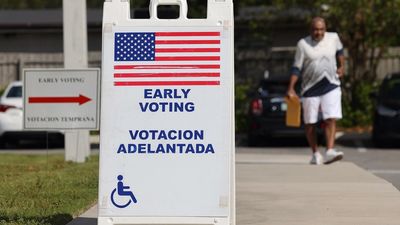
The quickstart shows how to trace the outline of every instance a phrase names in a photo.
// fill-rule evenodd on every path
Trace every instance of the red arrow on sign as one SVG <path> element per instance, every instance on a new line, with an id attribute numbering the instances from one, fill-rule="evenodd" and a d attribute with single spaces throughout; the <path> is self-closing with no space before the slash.
<path id="1" fill-rule="evenodd" d="M 81 94 L 77 97 L 29 97 L 28 102 L 31 103 L 79 103 L 79 105 L 85 104 L 85 103 L 90 101 L 93 100 Z"/>

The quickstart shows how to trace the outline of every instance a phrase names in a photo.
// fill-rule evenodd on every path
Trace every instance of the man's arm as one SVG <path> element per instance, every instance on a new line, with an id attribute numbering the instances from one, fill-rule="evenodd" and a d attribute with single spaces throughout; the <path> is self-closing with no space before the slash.
<path id="1" fill-rule="evenodd" d="M 297 46 L 295 54 L 294 61 L 293 65 L 291 69 L 291 74 L 287 92 L 287 96 L 290 98 L 298 98 L 297 94 L 295 90 L 295 86 L 298 80 L 300 75 L 301 75 L 301 71 L 303 66 L 304 58 L 304 52 L 301 46 L 302 40 L 300 40 L 297 44 Z"/>
<path id="2" fill-rule="evenodd" d="M 338 74 L 339 78 L 341 78 L 344 76 L 345 68 L 344 70 L 345 62 L 344 51 L 344 47 L 342 43 L 338 34 L 336 32 L 337 37 L 336 42 L 336 47 L 337 51 L 336 53 L 337 69 L 336 73 Z"/>
<path id="3" fill-rule="evenodd" d="M 298 75 L 294 74 L 292 74 L 290 78 L 289 84 L 287 92 L 287 96 L 290 98 L 296 97 L 298 98 L 297 94 L 295 90 L 295 86 L 298 80 Z"/>
<path id="4" fill-rule="evenodd" d="M 341 78 L 344 76 L 344 70 L 345 72 L 344 66 L 345 62 L 345 58 L 343 54 L 338 54 L 337 57 L 337 64 L 338 62 L 337 69 L 337 73 L 340 79 Z"/>

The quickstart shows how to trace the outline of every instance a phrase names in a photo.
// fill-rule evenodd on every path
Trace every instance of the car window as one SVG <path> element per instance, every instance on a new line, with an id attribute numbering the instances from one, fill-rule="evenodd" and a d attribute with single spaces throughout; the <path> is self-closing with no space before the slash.
<path id="1" fill-rule="evenodd" d="M 8 98 L 17 98 L 22 97 L 22 86 L 13 86 L 9 91 L 6 96 Z"/>

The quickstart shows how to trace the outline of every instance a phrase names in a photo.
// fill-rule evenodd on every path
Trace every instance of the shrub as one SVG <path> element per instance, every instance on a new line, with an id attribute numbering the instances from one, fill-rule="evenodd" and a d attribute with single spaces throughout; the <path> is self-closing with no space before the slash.
<path id="1" fill-rule="evenodd" d="M 235 86 L 235 132 L 238 133 L 243 133 L 246 131 L 247 127 L 247 113 L 249 101 L 249 97 L 248 94 L 251 86 L 249 83 L 236 83 Z"/>
<path id="2" fill-rule="evenodd" d="M 377 90 L 377 83 L 365 82 L 365 81 L 352 84 L 354 86 L 348 85 L 345 78 L 344 84 L 342 101 L 343 111 L 343 119 L 339 121 L 339 126 L 345 127 L 364 126 L 369 126 L 372 124 L 374 105 L 374 100 L 370 96 L 371 93 Z"/>

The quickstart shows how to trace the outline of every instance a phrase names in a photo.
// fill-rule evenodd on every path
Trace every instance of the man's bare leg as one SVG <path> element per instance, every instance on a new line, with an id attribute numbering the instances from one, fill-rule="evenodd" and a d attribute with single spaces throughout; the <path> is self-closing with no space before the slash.
<path id="1" fill-rule="evenodd" d="M 335 141 L 336 127 L 336 119 L 327 119 L 323 122 L 325 122 L 325 128 L 326 144 L 327 150 L 329 149 L 333 149 L 335 145 Z"/>
<path id="2" fill-rule="evenodd" d="M 327 152 L 326 150 L 325 160 L 324 164 L 329 164 L 340 160 L 343 159 L 343 152 L 339 152 L 333 149 L 335 144 L 336 123 L 336 119 L 329 119 L 325 120 L 325 125 L 326 123 L 325 129 Z"/>
<path id="3" fill-rule="evenodd" d="M 306 124 L 305 126 L 306 136 L 309 144 L 313 153 L 317 152 L 318 150 L 318 146 L 316 133 L 316 129 L 314 124 Z"/>

